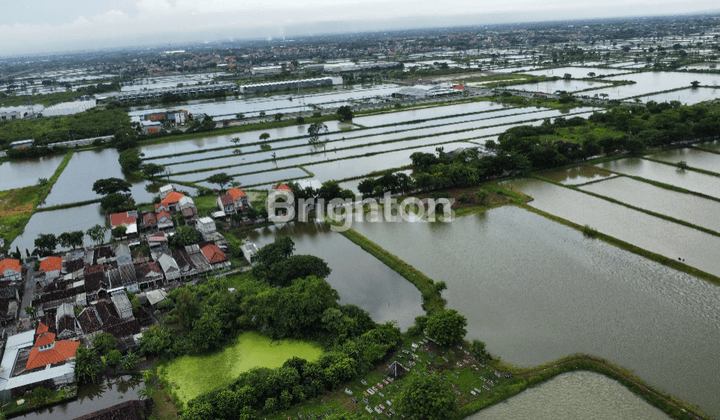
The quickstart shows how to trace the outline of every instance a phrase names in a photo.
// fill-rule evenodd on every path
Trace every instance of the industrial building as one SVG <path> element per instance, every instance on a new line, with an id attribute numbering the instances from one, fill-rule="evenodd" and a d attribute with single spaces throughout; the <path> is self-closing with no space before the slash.
<path id="1" fill-rule="evenodd" d="M 40 104 L 35 105 L 25 106 L 10 107 L 6 107 L 0 108 L 0 120 L 9 120 L 22 119 L 35 116 L 42 112 L 46 108 Z"/>
<path id="2" fill-rule="evenodd" d="M 417 85 L 410 87 L 405 87 L 392 94 L 393 98 L 406 99 L 421 99 L 431 97 L 444 96 L 463 93 L 463 89 L 458 89 L 454 86 L 449 84 L 439 84 L 437 85 Z"/>
<path id="3" fill-rule="evenodd" d="M 141 121 L 153 121 L 163 123 L 167 121 L 177 126 L 185 124 L 188 118 L 188 111 L 184 110 L 169 110 L 162 112 L 155 112 L 146 114 L 140 117 Z"/>
<path id="4" fill-rule="evenodd" d="M 233 92 L 238 92 L 238 86 L 233 83 L 221 83 L 223 84 L 203 85 L 197 85 L 182 87 L 157 89 L 144 91 L 131 91 L 118 93 L 113 97 L 120 101 L 127 101 L 147 99 L 158 99 L 167 94 L 172 94 L 181 96 L 213 93 L 222 91 Z"/>
<path id="5" fill-rule="evenodd" d="M 60 103 L 46 108 L 38 115 L 47 117 L 54 116 L 72 115 L 83 112 L 89 109 L 95 108 L 97 105 L 95 98 L 94 99 L 86 100 Z"/>
<path id="6" fill-rule="evenodd" d="M 271 82 L 248 85 L 240 85 L 240 93 L 256 93 L 277 91 L 295 89 L 299 87 L 304 88 L 324 86 L 333 86 L 333 79 L 330 77 L 326 77 L 322 78 L 306 79 L 289 81 Z"/>

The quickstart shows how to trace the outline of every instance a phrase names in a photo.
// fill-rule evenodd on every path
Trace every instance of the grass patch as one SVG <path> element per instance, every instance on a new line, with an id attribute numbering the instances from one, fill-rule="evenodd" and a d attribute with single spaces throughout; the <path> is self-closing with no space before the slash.
<path id="1" fill-rule="evenodd" d="M 236 378 L 242 373 L 256 367 L 278 368 L 287 360 L 296 355 L 309 361 L 315 361 L 323 354 L 319 345 L 315 343 L 297 340 L 273 340 L 269 337 L 256 332 L 247 332 L 240 335 L 234 344 L 214 353 L 181 357 L 158 367 L 159 376 L 168 383 L 172 391 L 183 404 L 200 395 Z"/>

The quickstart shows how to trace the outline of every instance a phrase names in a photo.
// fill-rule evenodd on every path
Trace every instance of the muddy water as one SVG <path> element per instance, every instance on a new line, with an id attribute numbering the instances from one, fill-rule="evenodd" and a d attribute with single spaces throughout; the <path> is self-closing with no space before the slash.
<path id="1" fill-rule="evenodd" d="M 289 235 L 295 243 L 295 255 L 308 254 L 318 256 L 327 262 L 332 271 L 327 280 L 332 287 L 339 292 L 341 304 L 353 304 L 365 309 L 376 322 L 397 321 L 399 326 L 404 330 L 414 323 L 414 318 L 423 314 L 421 294 L 410 282 L 338 233 L 330 230 L 328 225 L 311 223 L 293 223 L 280 228 L 273 227 L 263 228 L 248 232 L 245 239 L 254 242 L 260 247 L 272 242 L 277 237 Z"/>
<path id="2" fill-rule="evenodd" d="M 616 177 L 616 178 L 594 183 L 580 188 L 584 190 L 612 198 L 636 207 L 645 209 L 681 220 L 716 231 L 720 233 L 720 202 L 692 195 L 677 192 L 625 177 Z"/>
<path id="3" fill-rule="evenodd" d="M 596 167 L 582 165 L 572 168 L 548 171 L 540 174 L 543 177 L 565 185 L 576 185 L 583 184 L 588 182 L 600 180 L 615 175 L 610 172 Z"/>
<path id="4" fill-rule="evenodd" d="M 506 420 L 525 419 L 548 420 L 574 420 L 578 419 L 595 420 L 615 420 L 638 419 L 654 420 L 669 419 L 670 417 L 633 393 L 617 381 L 593 372 L 574 372 L 560 375 L 544 384 L 531 388 L 504 402 L 488 408 L 466 418 L 470 420 Z"/>
<path id="5" fill-rule="evenodd" d="M 513 182 L 514 188 L 533 197 L 531 206 L 583 226 L 587 225 L 599 231 L 636 246 L 672 259 L 683 258 L 685 264 L 720 277 L 720 237 L 715 236 L 634 210 L 593 196 L 541 181 L 532 180 Z"/>
<path id="6" fill-rule="evenodd" d="M 486 342 L 489 351 L 509 363 L 530 366 L 554 360 L 569 354 L 586 353 L 602 357 L 631 370 L 650 384 L 697 405 L 712 416 L 720 417 L 720 386 L 717 381 L 720 374 L 720 288 L 600 241 L 585 238 L 580 232 L 516 207 L 502 207 L 482 214 L 459 218 L 450 223 L 411 223 L 353 224 L 356 230 L 436 281 L 445 281 L 449 288 L 444 294 L 450 308 L 455 308 L 468 318 L 468 339 L 478 338 Z"/>

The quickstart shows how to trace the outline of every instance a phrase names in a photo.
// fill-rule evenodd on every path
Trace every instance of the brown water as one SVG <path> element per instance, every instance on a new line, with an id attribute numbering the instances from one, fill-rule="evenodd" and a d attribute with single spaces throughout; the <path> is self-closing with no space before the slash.
<path id="1" fill-rule="evenodd" d="M 720 232 L 720 202 L 692 195 L 669 190 L 622 176 L 580 187 L 581 189 L 615 199 L 633 206 L 668 216 L 719 232 Z"/>
<path id="2" fill-rule="evenodd" d="M 39 178 L 51 178 L 57 168 L 64 158 L 64 155 L 53 156 L 34 159 L 29 159 L 18 161 L 8 161 L 0 164 L 0 191 L 9 190 L 33 185 L 37 184 Z"/>
<path id="3" fill-rule="evenodd" d="M 648 157 L 674 164 L 684 160 L 690 167 L 701 169 L 712 172 L 720 173 L 720 154 L 713 153 L 693 148 L 685 148 L 683 149 L 674 149 L 661 152 L 648 156 Z M 720 179 L 718 181 L 720 184 Z"/>
<path id="4" fill-rule="evenodd" d="M 601 232 L 649 251 L 674 259 L 683 258 L 685 264 L 720 277 L 720 238 L 688 227 L 671 222 L 580 192 L 537 180 L 521 180 L 513 183 L 514 188 L 533 197 L 531 206 L 583 226 L 587 225 Z"/>
<path id="5" fill-rule="evenodd" d="M 554 170 L 540 173 L 542 177 L 567 185 L 577 185 L 610 177 L 614 175 L 613 173 L 596 167 L 582 165 L 575 167 L 566 169 Z"/>
<path id="6" fill-rule="evenodd" d="M 516 207 L 502 207 L 482 214 L 459 218 L 450 223 L 356 224 L 353 228 L 436 281 L 445 281 L 449 289 L 443 293 L 449 307 L 456 309 L 468 318 L 467 338 L 484 340 L 490 352 L 513 364 L 531 366 L 555 360 L 568 354 L 585 353 L 602 357 L 631 370 L 650 384 L 699 406 L 712 416 L 720 416 L 720 384 L 717 380 L 720 373 L 720 288 L 600 241 L 585 238 L 580 232 Z"/>
<path id="7" fill-rule="evenodd" d="M 526 391 L 499 404 L 488 408 L 466 418 L 470 420 L 507 420 L 524 419 L 547 420 L 619 420 L 634 419 L 657 420 L 672 418 L 630 391 L 617 381 L 593 372 L 573 372 L 560 375 L 547 382 Z"/>
<path id="8" fill-rule="evenodd" d="M 638 158 L 626 158 L 600 164 L 596 166 L 627 175 L 635 176 L 679 187 L 687 190 L 704 194 L 714 197 L 720 198 L 720 178 L 710 175 L 700 173 L 688 170 L 683 170 L 667 165 Z"/>
<path id="9" fill-rule="evenodd" d="M 141 376 L 123 376 L 125 377 L 111 378 L 100 384 L 92 384 L 81 386 L 78 391 L 78 397 L 76 400 L 27 414 L 16 418 L 25 419 L 49 420 L 72 419 L 82 416 L 134 399 L 138 399 L 137 393 L 143 386 Z"/>
<path id="10" fill-rule="evenodd" d="M 327 280 L 332 287 L 339 292 L 341 304 L 354 304 L 366 310 L 376 322 L 397 321 L 399 327 L 405 330 L 414 323 L 414 318 L 423 314 L 421 293 L 407 280 L 338 233 L 331 231 L 327 224 L 305 223 L 292 223 L 281 228 L 271 227 L 263 228 L 248 232 L 245 239 L 256 243 L 259 248 L 271 242 L 277 237 L 290 236 L 295 243 L 295 254 L 306 254 L 318 256 L 327 262 L 332 271 Z"/>
<path id="11" fill-rule="evenodd" d="M 10 246 L 13 251 L 17 246 L 24 255 L 27 248 L 31 253 L 34 248 L 34 242 L 40 234 L 46 234 L 51 233 L 57 236 L 65 232 L 76 231 L 80 230 L 85 231 L 97 224 L 105 226 L 106 218 L 100 213 L 100 204 L 92 204 L 88 205 L 52 211 L 35 213 L 30 219 L 24 230 L 23 234 L 17 237 Z M 83 237 L 84 246 L 91 246 L 94 245 L 87 235 Z M 110 237 L 110 232 L 106 232 L 106 242 Z M 56 250 L 61 250 L 60 245 Z"/>

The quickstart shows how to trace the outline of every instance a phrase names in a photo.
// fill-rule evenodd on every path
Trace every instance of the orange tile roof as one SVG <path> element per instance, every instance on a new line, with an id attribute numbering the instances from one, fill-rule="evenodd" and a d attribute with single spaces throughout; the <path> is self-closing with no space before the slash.
<path id="1" fill-rule="evenodd" d="M 133 216 L 128 216 L 127 212 L 120 213 L 112 214 L 110 216 L 111 226 L 115 227 L 123 225 L 130 225 L 136 223 L 136 218 Z"/>
<path id="2" fill-rule="evenodd" d="M 246 195 L 241 189 L 237 188 L 233 188 L 227 191 L 227 193 L 234 199 L 232 200 L 237 200 L 239 197 L 244 196 L 246 197 Z"/>
<path id="3" fill-rule="evenodd" d="M 1 261 L 0 262 L 0 274 L 1 274 L 5 272 L 5 270 L 10 269 L 16 271 L 21 271 L 21 268 L 19 260 L 13 259 L 5 259 Z"/>
<path id="4" fill-rule="evenodd" d="M 30 370 L 45 366 L 49 364 L 56 364 L 67 360 L 67 359 L 75 357 L 77 347 L 79 346 L 79 342 L 69 341 L 57 341 L 52 349 L 40 351 L 38 346 L 33 347 L 30 353 L 26 366 L 26 370 Z"/>
<path id="5" fill-rule="evenodd" d="M 176 203 L 183 197 L 184 197 L 184 194 L 174 191 L 168 194 L 165 199 L 164 199 L 160 202 L 167 207 L 171 204 Z"/>
<path id="6" fill-rule="evenodd" d="M 219 263 L 227 260 L 225 254 L 215 245 L 211 244 L 202 248 L 202 251 L 207 260 L 212 264 Z"/>
<path id="7" fill-rule="evenodd" d="M 39 335 L 36 340 L 35 345 L 37 347 L 43 346 L 51 344 L 56 341 L 55 340 L 55 334 L 47 332 Z"/>
<path id="8" fill-rule="evenodd" d="M 281 184 L 277 185 L 273 185 L 273 188 L 278 190 L 282 190 L 291 191 L 291 188 L 285 184 Z"/>
<path id="9" fill-rule="evenodd" d="M 47 272 L 58 270 L 60 270 L 62 266 L 62 258 L 58 257 L 48 257 L 40 263 L 40 270 Z"/>
<path id="10" fill-rule="evenodd" d="M 47 328 L 49 327 L 41 322 L 40 322 L 37 329 L 36 334 L 40 334 L 47 333 L 49 329 Z"/>
<path id="11" fill-rule="evenodd" d="M 159 220 L 164 217 L 168 218 L 168 219 L 172 220 L 172 216 L 167 212 L 163 210 L 164 211 L 159 212 L 157 215 L 156 219 Z"/>

